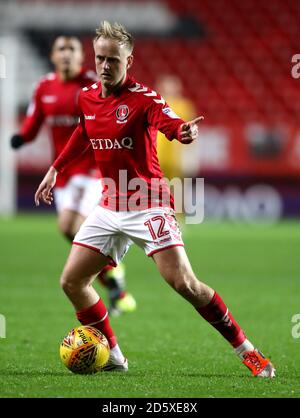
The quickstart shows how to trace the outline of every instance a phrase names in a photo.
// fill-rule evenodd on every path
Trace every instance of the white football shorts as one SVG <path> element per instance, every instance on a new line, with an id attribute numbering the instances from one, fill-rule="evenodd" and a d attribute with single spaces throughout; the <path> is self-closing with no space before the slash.
<path id="1" fill-rule="evenodd" d="M 84 246 L 101 253 L 109 258 L 112 265 L 118 265 L 126 253 L 133 242 L 143 249 L 147 256 L 151 256 L 157 252 L 175 246 L 183 246 L 181 232 L 173 210 L 169 208 L 160 207 L 147 209 L 142 211 L 122 211 L 118 212 L 97 206 L 90 214 L 81 226 L 74 239 L 73 244 Z"/>
<path id="2" fill-rule="evenodd" d="M 70 210 L 78 213 L 86 218 L 99 203 L 102 192 L 102 185 L 100 179 L 84 175 L 73 175 L 64 187 L 58 187 L 54 189 L 54 196 L 57 212 L 60 213 L 64 210 Z"/>

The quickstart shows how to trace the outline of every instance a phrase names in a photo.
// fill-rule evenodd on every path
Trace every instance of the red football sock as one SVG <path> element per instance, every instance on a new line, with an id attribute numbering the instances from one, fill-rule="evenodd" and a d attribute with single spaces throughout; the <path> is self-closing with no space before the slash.
<path id="1" fill-rule="evenodd" d="M 90 325 L 96 328 L 102 332 L 106 337 L 108 341 L 111 349 L 117 344 L 117 340 L 111 327 L 110 324 L 107 310 L 102 300 L 100 298 L 97 303 L 93 305 L 88 308 L 81 310 L 76 313 L 78 319 L 82 325 Z"/>
<path id="2" fill-rule="evenodd" d="M 243 331 L 234 319 L 227 307 L 219 295 L 215 292 L 213 297 L 209 304 L 197 309 L 201 316 L 205 319 L 222 334 L 223 337 L 235 348 L 242 344 L 245 341 L 246 337 Z"/>

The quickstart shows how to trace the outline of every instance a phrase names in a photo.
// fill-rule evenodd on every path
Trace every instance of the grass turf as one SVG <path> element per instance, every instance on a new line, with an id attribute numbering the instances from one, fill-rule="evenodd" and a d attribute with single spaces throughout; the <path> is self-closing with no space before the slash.
<path id="1" fill-rule="evenodd" d="M 77 325 L 72 308 L 60 289 L 58 279 L 69 249 L 68 245 L 56 230 L 55 217 L 51 215 L 24 215 L 9 219 L 0 219 L 1 250 L 0 255 L 0 313 L 6 317 L 6 338 L 0 339 L 0 397 L 197 397 L 300 397 L 299 381 L 300 375 L 298 364 L 300 340 L 292 337 L 292 315 L 300 313 L 299 302 L 300 279 L 299 268 L 300 231 L 298 222 L 281 223 L 270 227 L 232 224 L 207 224 L 186 227 L 185 234 L 186 249 L 198 277 L 212 286 L 220 293 L 250 338 L 276 364 L 278 377 L 272 380 L 255 380 L 234 355 L 228 343 L 197 314 L 194 309 L 169 288 L 159 276 L 152 260 L 147 258 L 139 248 L 132 247 L 125 259 L 127 269 L 128 287 L 138 301 L 138 311 L 111 320 L 123 351 L 129 358 L 130 371 L 126 374 L 98 374 L 90 376 L 73 375 L 61 364 L 58 353 L 60 341 L 69 329 Z M 104 298 L 106 293 L 96 285 Z"/>

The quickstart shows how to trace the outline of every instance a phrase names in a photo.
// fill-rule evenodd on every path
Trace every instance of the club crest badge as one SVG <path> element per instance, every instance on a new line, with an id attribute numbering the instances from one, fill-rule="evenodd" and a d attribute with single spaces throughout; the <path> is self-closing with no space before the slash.
<path id="1" fill-rule="evenodd" d="M 127 122 L 127 118 L 129 114 L 129 109 L 127 105 L 120 105 L 117 109 L 116 111 L 117 123 L 125 123 Z"/>

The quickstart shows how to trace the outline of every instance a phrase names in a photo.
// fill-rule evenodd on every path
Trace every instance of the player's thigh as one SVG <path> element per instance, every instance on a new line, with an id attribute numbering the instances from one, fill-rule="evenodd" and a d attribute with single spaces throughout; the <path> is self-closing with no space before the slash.
<path id="1" fill-rule="evenodd" d="M 174 211 L 171 208 L 155 207 L 138 212 L 130 212 L 124 216 L 122 223 L 122 229 L 129 237 L 129 238 L 144 250 L 147 256 L 151 256 L 167 249 L 179 246 L 184 246 L 179 225 L 176 219 Z"/>
<path id="2" fill-rule="evenodd" d="M 206 284 L 197 279 L 192 269 L 191 265 L 183 247 L 174 247 L 157 253 L 152 256 L 161 274 L 167 282 L 170 285 L 180 294 L 196 307 L 207 305 L 211 300 L 215 291 Z"/>
<path id="3" fill-rule="evenodd" d="M 157 266 L 160 273 L 170 285 L 175 285 L 180 283 L 178 282 L 196 279 L 189 260 L 185 251 L 184 247 L 180 246 L 176 246 L 174 247 L 165 249 L 155 253 L 152 257 Z"/>
<path id="4" fill-rule="evenodd" d="M 75 244 L 81 245 L 99 252 L 104 255 L 110 260 L 110 265 L 117 266 L 128 250 L 132 242 L 120 229 L 120 213 L 106 209 L 98 205 L 89 215 L 85 220 L 76 235 L 73 242 Z"/>
<path id="5" fill-rule="evenodd" d="M 102 268 L 108 264 L 110 260 L 105 256 L 99 252 L 91 249 L 84 246 L 78 245 L 73 245 L 70 252 L 69 256 L 64 267 L 61 279 L 62 284 L 71 282 L 76 283 L 87 282 L 91 281 L 91 278 L 102 270 Z"/>
<path id="6" fill-rule="evenodd" d="M 58 213 L 58 226 L 60 230 L 64 233 L 69 233 L 74 235 L 78 230 L 81 225 L 85 219 L 82 215 L 77 212 L 74 211 L 69 209 L 65 209 Z"/>

